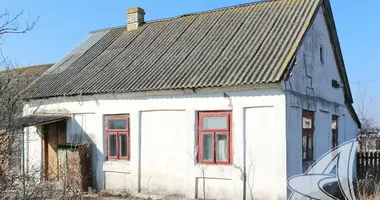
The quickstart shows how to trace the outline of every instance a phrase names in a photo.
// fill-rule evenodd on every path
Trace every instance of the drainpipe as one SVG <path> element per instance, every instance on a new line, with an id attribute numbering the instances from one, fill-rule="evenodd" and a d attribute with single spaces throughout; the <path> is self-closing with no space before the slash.
<path id="1" fill-rule="evenodd" d="M 247 196 L 246 189 L 247 182 L 246 165 L 246 158 L 247 160 L 246 149 L 246 119 L 244 118 L 245 116 L 245 110 L 243 110 L 243 129 L 244 127 L 243 134 L 243 149 L 244 147 L 243 154 L 243 159 L 244 157 L 243 164 L 243 200 L 246 200 L 246 194 Z"/>
<path id="2" fill-rule="evenodd" d="M 26 146 L 27 151 L 26 154 L 27 152 L 26 157 L 26 173 L 29 173 L 29 140 L 30 142 L 29 137 L 29 126 L 27 129 L 27 134 L 26 143 L 27 141 Z"/>
<path id="3" fill-rule="evenodd" d="M 246 167 L 246 130 L 245 131 L 246 123 L 245 115 L 245 111 L 243 108 L 243 114 L 242 118 L 244 119 L 243 122 L 243 129 L 244 127 L 243 134 L 243 168 L 237 168 L 241 171 L 243 178 L 243 200 L 246 200 L 246 185 L 247 180 Z M 228 105 L 233 111 L 233 106 L 231 97 L 225 92 L 223 92 L 223 97 L 228 99 L 229 103 Z"/>

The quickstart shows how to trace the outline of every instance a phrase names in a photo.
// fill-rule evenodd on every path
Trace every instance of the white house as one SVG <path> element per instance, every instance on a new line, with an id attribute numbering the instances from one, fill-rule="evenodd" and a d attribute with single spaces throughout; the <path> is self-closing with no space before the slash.
<path id="1" fill-rule="evenodd" d="M 133 194 L 141 193 L 154 194 L 178 194 L 192 198 L 241 199 L 284 199 L 288 195 L 287 178 L 302 173 L 305 167 L 335 146 L 356 137 L 360 123 L 352 106 L 352 98 L 329 1 L 325 0 L 274 0 L 246 4 L 148 22 L 144 22 L 144 10 L 140 8 L 127 9 L 127 26 L 92 31 L 86 39 L 46 72 L 23 92 L 27 104 L 24 110 L 25 116 L 34 115 L 51 116 L 54 121 L 26 128 L 25 162 L 27 166 L 51 172 L 55 170 L 51 162 L 57 162 L 55 146 L 59 143 L 91 142 L 92 146 L 93 187 L 102 190 L 125 190 Z"/>

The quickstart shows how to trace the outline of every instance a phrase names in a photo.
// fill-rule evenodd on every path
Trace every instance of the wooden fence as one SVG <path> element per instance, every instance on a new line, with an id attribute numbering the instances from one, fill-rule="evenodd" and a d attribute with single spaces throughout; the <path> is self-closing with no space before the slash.
<path id="1" fill-rule="evenodd" d="M 380 181 L 380 151 L 376 151 L 372 152 L 357 152 L 356 161 L 357 159 L 357 178 L 360 179 L 370 178 L 375 180 Z"/>

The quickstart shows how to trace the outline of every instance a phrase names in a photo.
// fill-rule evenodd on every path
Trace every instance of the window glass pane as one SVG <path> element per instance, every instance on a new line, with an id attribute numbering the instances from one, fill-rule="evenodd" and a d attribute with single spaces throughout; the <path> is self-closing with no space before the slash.
<path id="1" fill-rule="evenodd" d="M 127 155 L 127 135 L 125 134 L 120 134 L 119 137 L 120 144 L 119 147 L 120 157 L 126 157 Z"/>
<path id="2" fill-rule="evenodd" d="M 213 135 L 211 134 L 203 134 L 203 160 L 212 160 L 213 158 Z"/>
<path id="3" fill-rule="evenodd" d="M 312 122 L 312 118 L 310 117 L 303 117 L 303 128 L 312 128 L 312 124 L 313 126 Z"/>
<path id="4" fill-rule="evenodd" d="M 228 128 L 227 117 L 228 116 L 221 116 L 219 117 L 203 117 L 203 129 L 226 129 Z"/>
<path id="5" fill-rule="evenodd" d="M 228 161 L 228 144 L 227 135 L 218 134 L 216 137 L 216 156 L 218 161 Z"/>
<path id="6" fill-rule="evenodd" d="M 303 154 L 302 152 L 303 156 L 302 154 L 304 160 L 307 159 L 307 136 L 305 135 L 303 135 L 302 140 L 302 148 Z"/>
<path id="7" fill-rule="evenodd" d="M 337 129 L 337 121 L 338 120 L 334 119 L 332 121 L 332 129 Z"/>
<path id="8" fill-rule="evenodd" d="M 313 159 L 313 151 L 312 146 L 313 148 L 313 142 L 312 135 L 308 135 L 308 148 L 307 152 L 308 151 L 307 155 L 308 159 Z"/>
<path id="9" fill-rule="evenodd" d="M 110 119 L 112 120 L 108 120 L 109 126 L 108 124 L 109 129 L 127 129 L 127 121 L 124 119 Z"/>
<path id="10" fill-rule="evenodd" d="M 116 156 L 116 139 L 117 139 L 116 135 L 109 135 L 109 156 Z"/>

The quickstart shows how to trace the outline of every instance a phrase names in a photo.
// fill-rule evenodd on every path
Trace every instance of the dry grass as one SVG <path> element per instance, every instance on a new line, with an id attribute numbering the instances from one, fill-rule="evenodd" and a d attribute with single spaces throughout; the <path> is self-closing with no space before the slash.
<path id="1" fill-rule="evenodd" d="M 380 200 L 380 193 L 377 193 L 377 194 L 366 196 L 360 196 L 360 200 Z"/>
<path id="2" fill-rule="evenodd" d="M 360 200 L 380 200 L 380 178 L 378 174 L 372 175 L 374 173 L 366 173 L 363 179 L 357 180 L 357 190 Z"/>

